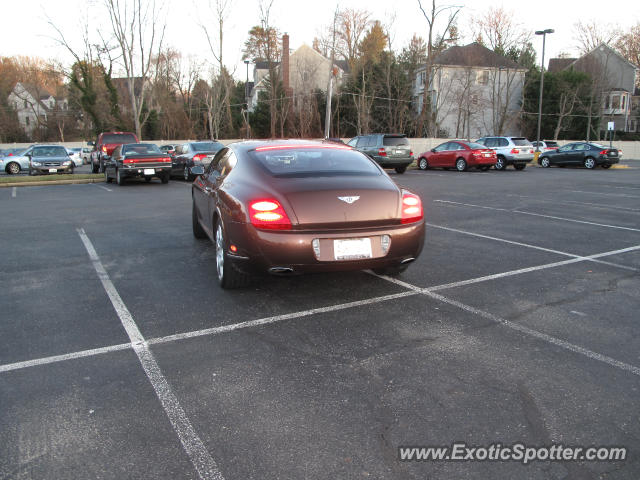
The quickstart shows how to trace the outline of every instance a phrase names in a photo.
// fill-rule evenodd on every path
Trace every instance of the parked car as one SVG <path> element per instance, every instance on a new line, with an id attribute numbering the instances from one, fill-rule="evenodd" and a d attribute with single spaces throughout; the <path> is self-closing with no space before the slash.
<path id="1" fill-rule="evenodd" d="M 194 166 L 199 165 L 207 167 L 217 152 L 225 146 L 221 143 L 216 141 L 198 141 L 196 142 L 188 142 L 177 147 L 176 153 L 172 158 L 172 176 L 181 176 L 186 181 L 193 181 L 195 175 L 190 171 Z"/>
<path id="2" fill-rule="evenodd" d="M 3 150 L 3 152 L 0 156 L 0 171 L 3 170 L 8 174 L 17 174 L 24 170 L 28 170 L 29 166 L 29 158 L 23 155 L 27 149 L 23 148 L 12 148 Z"/>
<path id="3" fill-rule="evenodd" d="M 255 273 L 287 274 L 372 269 L 377 273 L 398 274 L 419 256 L 423 246 L 425 227 L 422 204 L 419 196 L 397 186 L 384 170 L 367 156 L 344 145 L 317 142 L 288 140 L 284 141 L 233 143 L 219 152 L 206 170 L 200 165 L 191 170 L 200 175 L 192 184 L 193 204 L 192 211 L 193 233 L 196 238 L 209 238 L 215 244 L 217 280 L 223 289 L 244 286 Z"/>
<path id="4" fill-rule="evenodd" d="M 74 167 L 79 167 L 83 165 L 82 154 L 82 148 L 67 148 L 67 153 L 68 151 L 69 156 L 74 163 Z"/>
<path id="5" fill-rule="evenodd" d="M 619 154 L 617 149 L 607 147 L 596 143 L 576 142 L 562 146 L 555 150 L 542 153 L 538 159 L 538 163 L 545 168 L 555 165 L 570 166 L 583 166 L 588 169 L 592 169 L 599 165 L 605 168 L 611 167 L 611 165 L 619 162 Z"/>
<path id="6" fill-rule="evenodd" d="M 139 141 L 134 133 L 126 132 L 104 132 L 99 134 L 95 142 L 89 142 L 89 145 L 94 147 L 94 148 L 91 154 L 91 169 L 92 173 L 104 173 L 105 163 L 109 159 L 116 147 L 123 144 L 138 143 Z"/>
<path id="7" fill-rule="evenodd" d="M 421 153 L 418 158 L 418 167 L 422 170 L 426 170 L 429 168 L 455 168 L 459 171 L 464 171 L 471 167 L 486 170 L 495 165 L 497 160 L 496 153 L 483 145 L 476 143 L 456 140 L 443 143 L 434 148 L 429 151 Z"/>
<path id="8" fill-rule="evenodd" d="M 533 160 L 534 156 L 534 149 L 531 143 L 526 138 L 520 137 L 490 136 L 477 139 L 477 142 L 490 148 L 496 152 L 497 158 L 495 166 L 495 170 L 503 170 L 509 165 L 513 165 L 516 170 L 524 170 L 527 164 Z"/>
<path id="9" fill-rule="evenodd" d="M 170 156 L 174 156 L 176 151 L 176 148 L 179 146 L 176 144 L 165 144 L 167 145 L 162 145 L 159 147 L 161 151 L 170 155 Z"/>
<path id="10" fill-rule="evenodd" d="M 363 135 L 352 138 L 347 144 L 359 151 L 366 154 L 379 164 L 382 168 L 393 168 L 396 172 L 401 174 L 405 172 L 407 168 L 414 160 L 410 145 L 406 135 L 400 134 L 371 134 L 369 135 Z"/>
<path id="11" fill-rule="evenodd" d="M 558 148 L 559 146 L 557 142 L 555 141 L 544 140 L 539 142 L 539 150 L 538 147 L 538 142 L 536 141 L 531 142 L 533 147 L 534 147 L 534 152 L 537 151 L 543 152 L 545 151 L 554 150 Z"/>
<path id="12" fill-rule="evenodd" d="M 153 177 L 159 178 L 164 185 L 169 182 L 171 170 L 171 157 L 167 154 L 161 151 L 157 145 L 144 143 L 136 143 L 121 145 L 115 148 L 105 166 L 105 180 L 109 184 L 114 178 L 120 187 L 125 184 L 126 179 L 136 177 L 145 179 L 149 183 Z"/>
<path id="13" fill-rule="evenodd" d="M 91 153 L 94 149 L 87 147 L 83 147 L 82 150 L 82 156 L 83 164 L 89 164 L 91 159 Z"/>
<path id="14" fill-rule="evenodd" d="M 59 173 L 73 173 L 74 167 L 73 161 L 71 160 L 65 147 L 60 145 L 34 145 L 26 150 L 23 155 L 29 158 L 29 175 L 33 175 Z"/>

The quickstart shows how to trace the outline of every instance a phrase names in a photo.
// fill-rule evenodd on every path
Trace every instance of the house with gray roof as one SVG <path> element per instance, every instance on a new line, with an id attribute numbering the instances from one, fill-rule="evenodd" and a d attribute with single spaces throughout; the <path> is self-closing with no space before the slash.
<path id="1" fill-rule="evenodd" d="M 522 109 L 525 75 L 527 70 L 508 58 L 498 54 L 478 43 L 474 42 L 468 45 L 451 47 L 435 57 L 430 79 L 427 79 L 425 66 L 418 69 L 414 80 L 413 101 L 415 110 L 419 115 L 423 107 L 425 88 L 431 105 L 431 110 L 437 126 L 438 136 L 453 138 L 477 138 L 487 135 L 520 135 L 520 114 Z"/>
<path id="2" fill-rule="evenodd" d="M 68 103 L 66 99 L 62 98 L 57 98 L 50 92 L 46 89 L 35 85 L 24 82 L 17 82 L 8 97 L 8 104 L 16 111 L 20 125 L 24 128 L 25 132 L 29 137 L 33 137 L 34 130 L 39 127 L 43 127 L 46 125 L 48 116 L 57 108 L 63 110 L 68 110 Z"/>
<path id="3" fill-rule="evenodd" d="M 638 67 L 627 60 L 614 49 L 603 43 L 580 58 L 571 58 L 551 59 L 549 65 L 549 72 L 555 72 L 571 69 L 589 74 L 592 80 L 593 94 L 600 111 L 595 113 L 600 117 L 602 130 L 608 122 L 614 122 L 614 129 L 618 131 L 631 132 L 640 132 L 640 112 L 638 108 L 639 101 L 634 95 L 636 87 L 638 74 Z"/>

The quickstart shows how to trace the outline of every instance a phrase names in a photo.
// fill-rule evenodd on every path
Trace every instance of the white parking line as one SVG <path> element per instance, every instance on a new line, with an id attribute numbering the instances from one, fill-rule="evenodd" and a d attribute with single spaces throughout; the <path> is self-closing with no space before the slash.
<path id="1" fill-rule="evenodd" d="M 638 271 L 638 269 L 630 266 L 622 265 L 616 263 L 599 260 L 590 257 L 577 255 L 566 252 L 546 248 L 534 245 L 509 240 L 462 230 L 429 223 L 426 223 L 427 226 L 438 229 L 491 240 L 542 251 L 546 252 L 594 262 L 614 267 L 632 271 Z"/>
<path id="2" fill-rule="evenodd" d="M 640 196 L 617 193 L 595 192 L 584 191 L 578 190 L 568 190 L 568 192 L 575 193 L 583 193 L 591 195 L 594 195 L 609 196 L 627 198 L 640 199 Z"/>
<path id="3" fill-rule="evenodd" d="M 110 279 L 90 240 L 83 229 L 78 229 L 78 233 L 87 251 L 99 278 L 117 314 L 131 341 L 131 345 L 153 387 L 160 402 L 185 450 L 201 479 L 207 479 L 223 480 L 223 477 L 215 461 L 209 453 L 190 422 L 168 382 L 164 376 L 153 354 L 127 308 Z"/>
<path id="4" fill-rule="evenodd" d="M 640 376 L 640 368 L 617 360 L 574 344 L 505 319 L 449 298 L 443 296 L 434 292 L 437 287 L 425 289 L 382 275 L 378 275 L 372 272 L 372 275 L 382 278 L 395 284 L 402 285 L 412 290 L 423 294 L 441 302 L 451 305 L 468 312 L 533 337 L 562 348 L 582 355 L 594 360 L 602 362 L 619 369 L 631 372 L 635 375 Z"/>
<path id="5" fill-rule="evenodd" d="M 12 190 L 11 198 L 12 196 L 12 198 L 16 198 L 17 194 L 17 187 L 13 187 Z"/>
<path id="6" fill-rule="evenodd" d="M 296 319 L 320 313 L 325 313 L 379 303 L 386 301 L 415 295 L 415 292 L 403 292 L 394 294 L 341 304 L 302 311 L 232 324 L 228 325 L 167 336 L 149 340 L 148 344 L 157 344 L 164 343 L 207 335 L 214 335 L 252 327 L 271 324 L 285 320 Z"/>
<path id="7" fill-rule="evenodd" d="M 112 192 L 113 190 L 103 186 L 102 185 L 94 184 L 95 185 L 99 188 L 103 189 L 109 192 Z"/>
<path id="8" fill-rule="evenodd" d="M 131 348 L 131 344 L 128 343 L 81 351 L 60 355 L 53 356 L 32 360 L 14 363 L 10 364 L 0 365 L 0 373 L 31 367 L 55 363 L 70 360 L 98 355 L 111 352 L 123 350 Z"/>
<path id="9" fill-rule="evenodd" d="M 516 209 L 507 209 L 458 202 L 438 199 L 435 199 L 434 202 L 446 204 L 462 206 L 485 209 L 528 215 L 551 219 L 563 221 L 590 225 L 608 228 L 639 232 L 640 230 L 635 228 L 621 226 L 605 224 L 561 217 L 528 212 Z"/>

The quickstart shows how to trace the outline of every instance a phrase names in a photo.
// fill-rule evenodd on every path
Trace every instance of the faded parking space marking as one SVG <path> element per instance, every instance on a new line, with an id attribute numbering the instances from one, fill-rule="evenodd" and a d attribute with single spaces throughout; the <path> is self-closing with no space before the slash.
<path id="1" fill-rule="evenodd" d="M 78 229 L 78 233 L 87 251 L 99 278 L 117 314 L 131 341 L 131 345 L 154 389 L 166 414 L 184 449 L 201 479 L 224 480 L 215 460 L 211 456 L 190 422 L 171 387 L 162 372 L 148 345 L 106 271 L 90 240 L 83 229 Z"/>
<path id="2" fill-rule="evenodd" d="M 507 212 L 533 216 L 582 224 L 629 231 L 640 232 L 640 229 L 615 225 L 611 225 L 568 218 L 523 211 L 516 209 L 506 209 L 459 202 L 445 200 L 439 199 L 435 199 L 434 202 L 436 202 L 448 205 L 461 206 Z"/>
<path id="3" fill-rule="evenodd" d="M 16 198 L 17 194 L 17 187 L 13 186 L 15 187 L 12 187 L 12 191 L 11 196 L 12 198 Z"/>
<path id="4" fill-rule="evenodd" d="M 619 369 L 630 372 L 636 376 L 640 376 L 640 368 L 590 350 L 580 346 L 538 331 L 505 319 L 485 311 L 470 306 L 463 303 L 435 293 L 437 287 L 424 289 L 390 277 L 369 272 L 373 275 L 432 298 L 439 301 L 453 306 L 496 323 L 562 348 L 587 357 L 594 360 L 605 363 Z M 581 261 L 577 259 L 574 261 Z"/>

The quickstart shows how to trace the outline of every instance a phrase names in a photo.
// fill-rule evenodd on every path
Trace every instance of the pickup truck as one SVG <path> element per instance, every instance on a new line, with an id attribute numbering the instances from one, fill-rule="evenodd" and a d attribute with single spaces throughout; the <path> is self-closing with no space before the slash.
<path id="1" fill-rule="evenodd" d="M 126 132 L 103 132 L 98 135 L 96 142 L 90 142 L 87 144 L 94 147 L 90 157 L 91 169 L 92 173 L 104 173 L 105 163 L 111 156 L 115 148 L 124 144 L 138 143 L 139 141 L 137 137 L 134 133 Z"/>
<path id="2" fill-rule="evenodd" d="M 105 169 L 104 171 L 106 183 L 110 183 L 114 178 L 119 185 L 124 185 L 126 179 L 135 177 L 142 178 L 149 182 L 155 177 L 159 178 L 163 184 L 168 183 L 171 175 L 171 157 L 167 154 L 161 151 L 157 145 L 148 143 L 136 143 L 117 146 L 112 153 L 111 157 L 105 162 Z"/>

